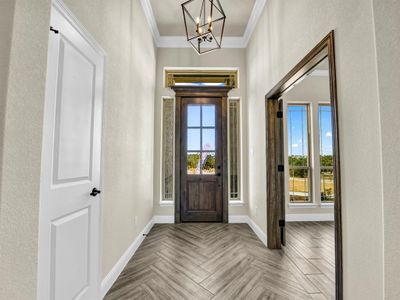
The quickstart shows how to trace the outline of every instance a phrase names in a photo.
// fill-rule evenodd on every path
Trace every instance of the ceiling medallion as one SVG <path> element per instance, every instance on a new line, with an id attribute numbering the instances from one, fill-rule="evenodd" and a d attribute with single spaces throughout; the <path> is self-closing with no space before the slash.
<path id="1" fill-rule="evenodd" d="M 187 40 L 198 53 L 199 54 L 203 54 L 221 48 L 221 45 L 223 36 L 226 17 L 219 0 L 189 0 L 182 4 L 182 8 L 186 32 Z"/>

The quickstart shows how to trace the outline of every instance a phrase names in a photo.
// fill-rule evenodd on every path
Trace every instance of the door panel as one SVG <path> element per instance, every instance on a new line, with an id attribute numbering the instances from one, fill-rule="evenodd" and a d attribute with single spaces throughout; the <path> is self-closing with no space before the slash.
<path id="1" fill-rule="evenodd" d="M 89 260 L 89 252 L 90 238 L 89 236 L 90 226 L 89 222 L 90 218 L 89 209 L 87 208 L 68 215 L 52 222 L 52 227 L 51 231 L 54 255 L 52 257 L 52 266 L 54 282 L 54 299 L 73 299 L 78 295 L 84 293 L 89 287 L 89 274 L 88 270 Z M 70 274 L 76 274 L 71 277 Z"/>
<path id="2" fill-rule="evenodd" d="M 93 131 L 93 110 L 95 75 L 95 65 L 72 45 L 71 42 L 62 37 L 60 41 L 60 48 L 59 52 L 60 60 L 59 80 L 57 86 L 57 104 L 56 127 L 54 160 L 55 172 L 55 183 L 77 181 L 90 178 L 92 159 L 91 152 L 92 150 L 91 135 Z"/>
<path id="3" fill-rule="evenodd" d="M 181 220 L 184 222 L 222 222 L 222 203 L 223 199 L 222 180 L 221 174 L 223 165 L 222 156 L 221 107 L 222 98 L 182 98 L 181 134 L 182 138 L 181 145 L 181 208 Z"/>
<path id="4" fill-rule="evenodd" d="M 53 4 L 51 24 L 59 33 L 50 32 L 44 120 L 41 181 L 41 199 L 39 241 L 39 270 L 38 299 L 98 299 L 100 283 L 100 214 L 101 200 L 100 195 L 90 195 L 93 188 L 100 188 L 101 140 L 103 94 L 104 54 L 96 44 L 90 40 L 57 4 Z"/>

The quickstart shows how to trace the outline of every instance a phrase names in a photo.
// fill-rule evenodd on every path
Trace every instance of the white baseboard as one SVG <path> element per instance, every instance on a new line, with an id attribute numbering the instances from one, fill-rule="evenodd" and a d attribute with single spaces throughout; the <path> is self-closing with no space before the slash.
<path id="1" fill-rule="evenodd" d="M 243 223 L 248 224 L 249 217 L 246 215 L 232 215 L 234 216 L 229 216 L 228 218 L 228 222 L 231 223 Z"/>
<path id="2" fill-rule="evenodd" d="M 334 221 L 334 214 L 328 214 L 324 213 L 326 214 L 287 214 L 285 218 L 287 222 L 297 222 L 316 221 Z"/>
<path id="3" fill-rule="evenodd" d="M 248 218 L 248 224 L 258 237 L 264 244 L 266 247 L 267 245 L 267 236 L 265 232 L 249 217 Z"/>
<path id="4" fill-rule="evenodd" d="M 141 244 L 145 238 L 144 234 L 146 234 L 150 231 L 154 224 L 153 217 L 132 243 L 120 258 L 111 270 L 107 275 L 102 281 L 101 286 L 101 299 L 105 298 L 104 297 L 117 279 L 127 264 Z"/>
<path id="5" fill-rule="evenodd" d="M 249 216 L 245 215 L 238 215 L 234 216 L 229 216 L 229 223 L 243 223 L 248 224 L 253 231 L 262 242 L 267 246 L 267 238 L 266 234 Z"/>
<path id="6" fill-rule="evenodd" d="M 175 222 L 174 217 L 175 216 L 154 216 L 153 219 L 154 224 L 173 224 Z"/>

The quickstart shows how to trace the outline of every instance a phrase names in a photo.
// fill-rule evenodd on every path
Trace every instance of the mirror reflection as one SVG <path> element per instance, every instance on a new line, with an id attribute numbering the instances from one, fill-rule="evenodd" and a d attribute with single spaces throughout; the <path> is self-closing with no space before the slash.
<path id="1" fill-rule="evenodd" d="M 287 221 L 286 232 L 286 248 L 298 255 L 304 263 L 300 268 L 307 278 L 321 290 L 326 290 L 325 298 L 330 299 L 335 299 L 335 252 L 334 229 L 334 204 L 335 196 L 333 162 L 333 143 L 332 112 L 329 79 L 329 66 L 328 59 L 326 58 L 316 66 L 287 90 L 282 96 L 284 115 L 284 127 L 285 193 L 285 217 Z M 299 216 L 308 215 L 306 222 Z"/>

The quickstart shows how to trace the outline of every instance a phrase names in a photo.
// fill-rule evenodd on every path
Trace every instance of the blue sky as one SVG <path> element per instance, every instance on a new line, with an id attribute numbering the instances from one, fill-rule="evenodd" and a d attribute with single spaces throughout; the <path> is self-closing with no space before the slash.
<path id="1" fill-rule="evenodd" d="M 288 145 L 289 155 L 308 155 L 307 142 L 307 129 L 306 124 L 307 114 L 305 106 L 298 106 L 288 106 L 287 123 L 288 121 Z M 330 106 L 320 106 L 319 115 L 320 144 L 320 151 L 321 155 L 332 155 L 332 138 L 331 115 Z"/>
<path id="2" fill-rule="evenodd" d="M 320 142 L 320 151 L 321 155 L 333 155 L 332 144 L 333 140 L 332 133 L 332 128 L 331 107 L 329 106 L 320 106 L 319 111 L 319 120 Z"/>

